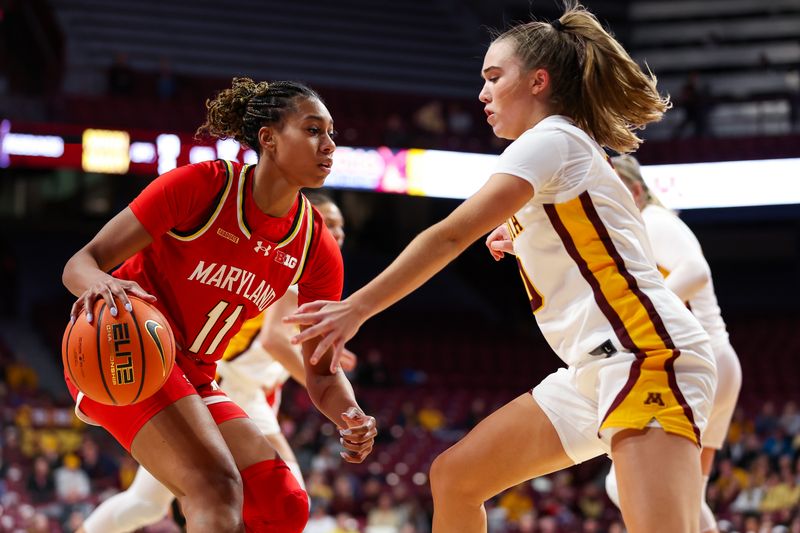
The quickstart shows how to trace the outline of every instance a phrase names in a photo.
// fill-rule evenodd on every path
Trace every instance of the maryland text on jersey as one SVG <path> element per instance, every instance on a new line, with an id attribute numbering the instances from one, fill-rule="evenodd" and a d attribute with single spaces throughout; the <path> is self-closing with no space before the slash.
<path id="1" fill-rule="evenodd" d="M 256 280 L 256 275 L 252 272 L 231 265 L 212 263 L 207 265 L 201 259 L 187 279 L 219 288 L 244 297 L 252 302 L 262 311 L 273 302 L 276 297 L 276 292 L 266 280 L 262 279 L 258 280 L 254 287 Z"/>

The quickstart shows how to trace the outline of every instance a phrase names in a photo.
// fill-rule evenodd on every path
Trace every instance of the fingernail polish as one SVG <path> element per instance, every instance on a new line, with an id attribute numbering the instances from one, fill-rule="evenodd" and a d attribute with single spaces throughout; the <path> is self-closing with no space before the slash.
<path id="1" fill-rule="evenodd" d="M 129 303 L 125 303 L 125 309 L 129 312 L 133 311 L 132 310 L 132 305 L 128 302 Z"/>
<path id="2" fill-rule="evenodd" d="M 351 435 L 352 433 L 353 432 L 349 429 L 344 429 L 346 430 L 341 430 L 340 433 L 342 435 Z"/>
<path id="3" fill-rule="evenodd" d="M 116 307 L 112 307 L 110 310 L 111 315 L 115 317 L 118 315 L 118 311 Z"/>
<path id="4" fill-rule="evenodd" d="M 89 322 L 91 323 L 93 319 L 93 315 L 91 313 L 87 313 L 86 318 L 87 322 Z"/>
<path id="5" fill-rule="evenodd" d="M 70 316 L 70 324 L 74 324 L 75 320 L 75 317 L 74 316 Z"/>

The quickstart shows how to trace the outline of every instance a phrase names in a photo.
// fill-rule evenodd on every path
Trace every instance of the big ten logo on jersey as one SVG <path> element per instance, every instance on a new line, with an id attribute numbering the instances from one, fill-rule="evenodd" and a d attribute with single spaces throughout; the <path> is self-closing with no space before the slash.
<path id="1" fill-rule="evenodd" d="M 298 258 L 294 257 L 279 250 L 276 250 L 274 254 L 274 260 L 278 263 L 290 268 L 295 268 L 298 263 Z"/>
<path id="2" fill-rule="evenodd" d="M 113 342 L 113 351 L 110 362 L 112 381 L 114 385 L 121 385 L 133 383 L 135 379 L 134 375 L 132 357 L 130 349 L 130 339 L 128 323 L 121 323 L 119 324 L 111 324 L 106 327 L 109 341 Z"/>

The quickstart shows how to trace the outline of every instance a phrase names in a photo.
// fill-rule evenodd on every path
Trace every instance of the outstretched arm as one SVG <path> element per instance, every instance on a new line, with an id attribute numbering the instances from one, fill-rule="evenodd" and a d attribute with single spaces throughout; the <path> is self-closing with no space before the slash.
<path id="1" fill-rule="evenodd" d="M 295 314 L 287 318 L 287 322 L 311 326 L 293 338 L 293 342 L 302 342 L 322 336 L 310 360 L 315 365 L 327 350 L 333 346 L 334 354 L 330 364 L 336 366 L 344 343 L 352 337 L 365 320 L 391 305 L 423 284 L 456 257 L 474 241 L 494 228 L 521 208 L 533 195 L 533 188 L 530 183 L 510 174 L 495 174 L 476 194 L 464 202 L 445 219 L 426 230 L 416 237 L 392 264 L 374 280 L 342 302 L 315 302 L 301 306 Z"/>

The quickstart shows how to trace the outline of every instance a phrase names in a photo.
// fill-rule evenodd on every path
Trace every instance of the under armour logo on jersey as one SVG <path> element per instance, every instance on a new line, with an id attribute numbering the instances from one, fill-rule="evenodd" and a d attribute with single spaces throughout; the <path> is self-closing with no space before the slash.
<path id="1" fill-rule="evenodd" d="M 268 256 L 272 246 L 271 244 L 267 244 L 266 246 L 263 245 L 263 241 L 259 240 L 254 248 L 255 253 L 263 252 L 264 257 Z"/>
<path id="2" fill-rule="evenodd" d="M 644 402 L 645 405 L 656 404 L 663 407 L 665 404 L 662 399 L 661 392 L 648 392 L 647 398 Z"/>

